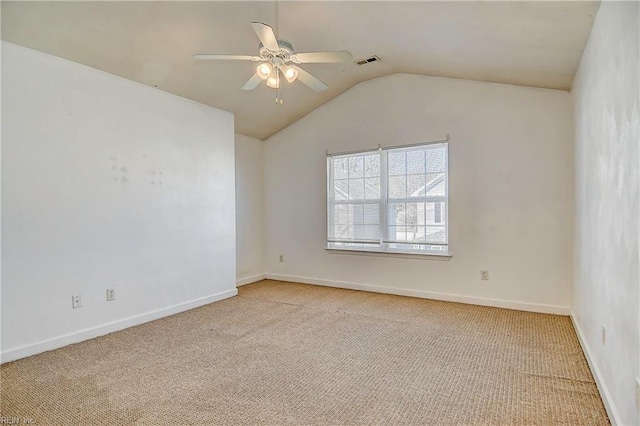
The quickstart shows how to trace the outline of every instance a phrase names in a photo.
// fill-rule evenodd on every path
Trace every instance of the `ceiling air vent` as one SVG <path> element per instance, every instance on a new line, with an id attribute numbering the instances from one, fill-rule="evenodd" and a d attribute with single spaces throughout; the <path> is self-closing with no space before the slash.
<path id="1" fill-rule="evenodd" d="M 360 65 L 364 65 L 369 63 L 381 61 L 381 59 L 376 55 L 374 55 L 374 56 L 356 61 L 357 64 Z"/>

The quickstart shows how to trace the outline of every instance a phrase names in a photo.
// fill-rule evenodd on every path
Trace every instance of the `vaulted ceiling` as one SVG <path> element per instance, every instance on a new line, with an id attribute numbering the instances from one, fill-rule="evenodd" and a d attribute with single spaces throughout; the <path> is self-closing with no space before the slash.
<path id="1" fill-rule="evenodd" d="M 360 82 L 393 73 L 412 73 L 563 90 L 570 90 L 599 2 L 540 1 L 536 2 L 507 1 L 503 2 L 305 1 L 283 1 L 278 4 L 278 36 L 292 42 L 297 52 L 349 49 L 356 60 L 377 54 L 383 61 L 360 66 L 355 64 L 307 64 L 302 67 L 329 85 L 327 91 L 316 93 L 301 83 L 285 84 L 283 89 L 284 105 L 275 105 L 275 92 L 263 84 L 252 91 L 239 90 L 255 71 L 256 63 L 235 61 L 195 61 L 190 56 L 197 53 L 257 54 L 258 40 L 250 25 L 253 20 L 276 26 L 276 9 L 272 1 L 152 2 L 12 2 L 2 1 L 2 39 L 64 58 L 234 113 L 237 132 L 263 139 L 275 133 Z"/>

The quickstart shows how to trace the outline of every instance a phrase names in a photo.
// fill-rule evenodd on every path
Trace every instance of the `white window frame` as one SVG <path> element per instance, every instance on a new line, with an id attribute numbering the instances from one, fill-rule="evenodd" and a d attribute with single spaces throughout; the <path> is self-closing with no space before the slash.
<path id="1" fill-rule="evenodd" d="M 438 141 L 416 144 L 334 154 L 327 154 L 327 166 L 326 233 L 327 238 L 326 249 L 335 252 L 369 252 L 366 254 L 379 254 L 431 256 L 437 256 L 450 257 L 449 222 L 449 148 L 448 141 Z M 445 160 L 445 196 L 414 197 L 399 199 L 391 199 L 393 203 L 423 203 L 444 202 L 444 208 L 441 215 L 445 228 L 445 244 L 407 242 L 390 240 L 388 236 L 389 228 L 387 221 L 388 205 L 389 205 L 388 190 L 389 173 L 388 168 L 388 152 L 406 151 L 431 145 L 443 145 L 446 151 Z M 334 200 L 332 159 L 360 155 L 364 156 L 378 154 L 380 158 L 380 200 L 347 200 L 343 202 Z M 383 237 L 379 240 L 343 240 L 331 239 L 329 234 L 333 224 L 333 206 L 337 204 L 371 204 L 373 203 L 379 204 L 379 235 Z M 413 248 L 406 247 L 402 248 L 392 246 L 395 244 L 404 244 Z"/>

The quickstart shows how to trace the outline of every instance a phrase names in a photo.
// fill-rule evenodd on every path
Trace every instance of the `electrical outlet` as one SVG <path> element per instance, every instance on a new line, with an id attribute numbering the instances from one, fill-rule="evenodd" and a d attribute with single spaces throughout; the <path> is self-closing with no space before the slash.
<path id="1" fill-rule="evenodd" d="M 73 296 L 72 297 L 72 308 L 74 309 L 79 308 L 82 306 L 81 301 L 81 296 L 79 295 L 75 295 Z"/>
<path id="2" fill-rule="evenodd" d="M 284 262 L 284 257 L 283 255 L 279 255 L 279 262 L 282 262 L 280 263 Z"/>
<path id="3" fill-rule="evenodd" d="M 107 301 L 111 301 L 115 300 L 115 288 L 111 288 L 106 290 L 106 299 Z"/>
<path id="4" fill-rule="evenodd" d="M 481 279 L 484 280 L 489 280 L 489 271 L 487 270 L 481 270 Z"/>
<path id="5" fill-rule="evenodd" d="M 602 333 L 601 338 L 603 346 L 604 345 L 606 345 L 606 329 L 605 325 L 602 325 Z"/>

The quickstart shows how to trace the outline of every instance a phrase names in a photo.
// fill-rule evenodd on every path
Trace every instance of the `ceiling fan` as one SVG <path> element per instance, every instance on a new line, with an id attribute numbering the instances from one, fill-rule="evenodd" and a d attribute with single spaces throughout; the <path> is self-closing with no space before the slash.
<path id="1" fill-rule="evenodd" d="M 192 58 L 200 60 L 239 60 L 260 62 L 254 75 L 242 86 L 242 90 L 253 90 L 265 79 L 267 86 L 276 89 L 280 88 L 282 77 L 291 84 L 297 79 L 317 92 L 326 90 L 329 86 L 298 66 L 296 64 L 311 63 L 337 63 L 350 62 L 353 57 L 351 53 L 344 50 L 340 51 L 296 53 L 291 42 L 277 38 L 271 26 L 258 22 L 252 22 L 252 26 L 260 40 L 259 49 L 259 56 L 215 54 L 195 54 Z"/>

